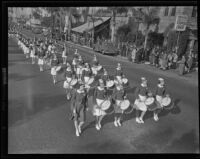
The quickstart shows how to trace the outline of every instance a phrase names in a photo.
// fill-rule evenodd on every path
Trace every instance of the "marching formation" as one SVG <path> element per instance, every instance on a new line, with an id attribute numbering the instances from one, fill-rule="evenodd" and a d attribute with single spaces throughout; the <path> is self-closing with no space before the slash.
<path id="1" fill-rule="evenodd" d="M 58 57 L 58 52 L 56 49 L 56 45 L 52 41 L 47 39 L 43 40 L 29 39 L 20 34 L 16 33 L 16 37 L 19 46 L 23 51 L 26 57 L 27 58 L 31 58 L 32 64 L 38 64 L 40 71 L 44 71 L 44 65 L 51 67 L 51 73 L 54 85 L 57 83 L 57 75 L 59 71 L 64 69 L 64 80 L 63 87 L 66 92 L 66 97 L 69 102 L 70 100 L 70 120 L 74 121 L 75 130 L 76 136 L 80 136 L 82 129 L 82 127 L 86 120 L 86 111 L 91 110 L 92 114 L 95 118 L 96 123 L 95 126 L 98 131 L 102 128 L 101 122 L 106 115 L 114 114 L 113 122 L 115 127 L 122 126 L 123 116 L 124 116 L 136 109 L 136 123 L 144 123 L 143 117 L 147 111 L 152 111 L 154 115 L 154 120 L 156 121 L 160 120 L 158 116 L 162 109 L 171 109 L 174 105 L 174 104 L 167 91 L 164 79 L 162 78 L 158 78 L 158 83 L 154 91 L 149 90 L 147 78 L 143 77 L 141 79 L 141 84 L 137 88 L 135 93 L 136 97 L 133 103 L 128 99 L 127 89 L 129 86 L 129 82 L 124 73 L 120 62 L 115 69 L 114 79 L 100 63 L 95 54 L 91 63 L 85 62 L 76 48 L 75 50 L 72 61 L 67 60 L 70 53 L 70 48 L 65 44 L 62 51 L 62 61 Z"/>

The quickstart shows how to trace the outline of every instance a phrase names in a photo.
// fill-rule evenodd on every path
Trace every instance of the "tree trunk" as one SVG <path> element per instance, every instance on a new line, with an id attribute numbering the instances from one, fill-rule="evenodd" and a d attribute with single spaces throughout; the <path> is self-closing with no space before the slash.
<path id="1" fill-rule="evenodd" d="M 115 15 L 116 16 L 113 10 L 113 18 L 112 21 L 113 19 L 112 24 L 111 28 L 112 26 L 111 31 L 112 29 L 111 38 L 111 42 L 115 43 L 115 26 L 116 24 L 115 19 L 116 21 L 115 17 L 116 19 Z"/>
<path id="2" fill-rule="evenodd" d="M 93 20 L 93 24 L 92 37 L 92 45 L 94 45 L 94 22 Z"/>
<path id="3" fill-rule="evenodd" d="M 144 49 L 145 50 L 147 46 L 147 43 L 149 31 L 149 26 L 148 24 L 145 36 Z"/>

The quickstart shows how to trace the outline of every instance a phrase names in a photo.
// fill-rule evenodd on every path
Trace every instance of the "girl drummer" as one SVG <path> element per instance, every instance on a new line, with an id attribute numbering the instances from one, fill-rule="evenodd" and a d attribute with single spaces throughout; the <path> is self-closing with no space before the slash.
<path id="1" fill-rule="evenodd" d="M 71 109 L 73 112 L 74 123 L 76 131 L 76 136 L 80 136 L 81 132 L 81 128 L 85 121 L 86 113 L 86 104 L 87 100 L 86 95 L 87 95 L 85 89 L 84 90 L 84 85 L 80 85 L 79 89 L 75 90 L 72 97 L 71 104 Z"/>
<path id="2" fill-rule="evenodd" d="M 163 107 L 162 103 L 162 99 L 166 96 L 169 97 L 169 93 L 168 95 L 167 93 L 164 80 L 163 78 L 159 78 L 158 80 L 159 82 L 156 88 L 155 93 L 157 104 L 159 104 L 158 110 L 157 108 L 154 112 L 154 120 L 157 121 L 159 120 L 158 115 L 161 111 L 162 106 Z"/>
<path id="3" fill-rule="evenodd" d="M 63 64 L 66 64 L 67 56 L 67 45 L 65 43 L 64 48 L 62 55 L 63 60 Z"/>
<path id="4" fill-rule="evenodd" d="M 137 106 L 136 109 L 136 122 L 139 123 L 144 123 L 143 118 L 147 110 L 147 106 L 145 104 L 142 106 L 141 107 L 140 103 L 144 103 L 144 102 L 147 98 L 150 93 L 151 93 L 147 85 L 147 81 L 146 78 L 143 77 L 141 78 L 142 82 L 141 84 L 138 88 L 137 86 L 136 93 L 136 99 L 134 104 Z M 140 116 L 139 118 L 139 111 L 143 111 L 142 112 Z"/>
<path id="5" fill-rule="evenodd" d="M 36 47 L 34 42 L 33 44 L 30 56 L 32 59 L 32 64 L 35 64 L 36 56 Z"/>
<path id="6" fill-rule="evenodd" d="M 80 55 L 77 61 L 77 65 L 76 72 L 78 79 L 79 82 L 82 82 L 81 78 L 82 76 L 83 64 L 84 64 L 83 60 L 81 56 Z"/>
<path id="7" fill-rule="evenodd" d="M 45 53 L 43 48 L 41 46 L 39 49 L 38 59 L 39 57 L 38 62 L 38 64 L 40 68 L 40 71 L 43 71 L 44 70 L 43 65 L 44 67 L 44 59 Z"/>
<path id="8" fill-rule="evenodd" d="M 118 62 L 115 74 L 116 80 L 117 82 L 122 83 L 122 77 L 124 76 L 121 66 L 120 62 L 119 64 Z"/>
<path id="9" fill-rule="evenodd" d="M 92 74 L 91 69 L 88 63 L 85 63 L 85 67 L 83 71 L 83 75 L 82 73 L 83 76 L 81 76 L 85 79 L 83 79 L 84 83 L 87 83 L 91 77 Z"/>
<path id="10" fill-rule="evenodd" d="M 75 79 L 75 75 L 72 69 L 70 64 L 68 62 L 67 64 L 67 68 L 64 74 L 64 76 L 66 80 L 66 82 L 70 85 L 72 84 L 70 83 L 74 80 L 72 79 Z M 71 97 L 71 93 L 72 95 L 73 86 L 71 90 L 71 87 L 70 89 L 66 89 L 67 97 L 68 101 Z"/>
<path id="11" fill-rule="evenodd" d="M 56 77 L 57 73 L 56 68 L 59 63 L 58 59 L 57 58 L 56 54 L 53 54 L 53 60 L 52 58 L 50 62 L 51 64 L 51 73 L 53 78 L 53 82 L 55 85 L 57 81 Z"/>
<path id="12" fill-rule="evenodd" d="M 124 90 L 122 85 L 120 84 L 116 84 L 116 86 L 113 91 L 113 95 L 112 98 L 115 102 L 115 115 L 114 124 L 116 127 L 121 126 L 121 122 L 122 118 L 124 112 L 123 111 L 120 107 L 121 102 L 127 98 L 127 95 L 125 90 Z"/>
<path id="13" fill-rule="evenodd" d="M 107 113 L 103 110 L 101 108 L 102 103 L 106 100 L 107 100 L 107 92 L 104 86 L 103 80 L 101 79 L 99 79 L 99 84 L 96 88 L 94 92 L 94 98 L 93 96 L 94 101 L 93 102 L 95 103 L 93 115 L 96 116 L 96 129 L 99 130 L 101 129 L 101 122 L 103 118 L 106 114 Z"/>

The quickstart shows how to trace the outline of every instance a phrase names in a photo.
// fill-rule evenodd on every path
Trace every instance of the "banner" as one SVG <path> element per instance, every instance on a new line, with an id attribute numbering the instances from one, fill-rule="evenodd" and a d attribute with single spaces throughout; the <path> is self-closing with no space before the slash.
<path id="1" fill-rule="evenodd" d="M 178 31 L 185 31 L 188 19 L 187 15 L 178 15 L 176 18 L 175 26 L 175 30 Z"/>

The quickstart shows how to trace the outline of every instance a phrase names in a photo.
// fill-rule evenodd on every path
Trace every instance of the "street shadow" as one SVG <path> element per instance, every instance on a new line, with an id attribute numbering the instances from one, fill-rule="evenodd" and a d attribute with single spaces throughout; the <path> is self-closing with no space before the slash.
<path id="1" fill-rule="evenodd" d="M 36 77 L 36 75 L 32 75 L 26 76 L 20 75 L 16 73 L 10 73 L 12 74 L 8 74 L 8 78 L 12 80 L 19 81 L 25 80 Z"/>
<path id="2" fill-rule="evenodd" d="M 180 138 L 173 140 L 173 142 L 167 146 L 164 150 L 165 153 L 199 153 L 199 143 L 196 133 L 197 135 L 197 131 L 194 130 L 196 129 L 192 129 L 192 130 L 188 132 L 183 134 Z"/>
<path id="3" fill-rule="evenodd" d="M 94 128 L 96 123 L 95 121 L 95 117 L 94 120 L 88 123 L 84 126 L 83 127 L 82 132 L 86 131 L 87 129 Z"/>
<path id="4" fill-rule="evenodd" d="M 50 96 L 45 94 L 36 94 L 38 95 L 34 95 L 31 97 L 24 97 L 17 99 L 13 100 L 9 100 L 8 105 L 8 126 L 11 126 L 21 124 L 28 121 L 32 119 L 38 115 L 45 112 L 49 111 L 58 107 L 66 103 L 67 103 L 65 95 Z"/>
<path id="5" fill-rule="evenodd" d="M 181 110 L 179 106 L 178 107 L 178 103 L 182 100 L 178 99 L 175 99 L 174 101 L 174 105 L 172 109 L 165 109 L 161 110 L 161 111 L 158 116 L 161 117 L 167 116 L 169 113 L 176 114 L 182 113 L 181 112 Z M 153 112 L 151 111 L 147 111 L 144 117 L 144 120 L 146 120 L 150 118 L 153 118 Z"/>

